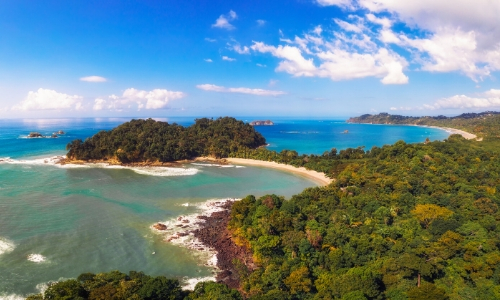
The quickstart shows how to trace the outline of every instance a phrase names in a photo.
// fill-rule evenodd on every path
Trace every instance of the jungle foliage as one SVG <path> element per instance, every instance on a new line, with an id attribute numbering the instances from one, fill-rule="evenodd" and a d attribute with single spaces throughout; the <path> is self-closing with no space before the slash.
<path id="1" fill-rule="evenodd" d="M 53 299 L 62 300 L 66 299 L 95 300 L 123 299 L 144 300 L 197 300 L 220 299 L 243 299 L 238 291 L 230 289 L 225 285 L 213 282 L 202 282 L 198 283 L 193 291 L 183 291 L 177 279 L 169 279 L 163 276 L 149 276 L 141 272 L 130 271 L 128 275 L 117 271 L 110 271 L 112 272 L 94 274 L 92 273 L 82 273 L 77 279 L 73 279 L 57 282 L 50 284 L 43 294 L 30 295 L 26 300 L 44 300 Z"/>
<path id="2" fill-rule="evenodd" d="M 249 247 L 259 268 L 251 274 L 242 276 L 242 288 L 246 296 L 252 299 L 500 299 L 500 196 L 500 151 L 492 151 L 482 142 L 469 141 L 456 134 L 445 141 L 422 144 L 408 144 L 400 141 L 391 146 L 375 147 L 368 151 L 353 149 L 337 154 L 332 151 L 322 156 L 298 156 L 288 161 L 292 163 L 302 161 L 312 169 L 321 169 L 335 166 L 337 180 L 328 187 L 309 188 L 288 200 L 272 195 L 257 198 L 249 196 L 234 204 L 231 214 L 230 228 L 239 244 Z"/>
<path id="3" fill-rule="evenodd" d="M 174 123 L 160 122 L 152 119 L 142 120 L 134 120 L 125 123 L 109 131 L 102 131 L 84 141 L 76 139 L 67 145 L 68 158 L 82 160 L 99 160 L 116 159 L 122 163 L 141 162 L 164 162 L 187 159 L 199 156 L 226 157 L 232 152 L 236 152 L 243 148 L 250 149 L 266 144 L 264 137 L 248 124 L 229 117 L 225 117 L 214 120 L 206 118 L 196 119 L 192 126 L 184 127 Z"/>

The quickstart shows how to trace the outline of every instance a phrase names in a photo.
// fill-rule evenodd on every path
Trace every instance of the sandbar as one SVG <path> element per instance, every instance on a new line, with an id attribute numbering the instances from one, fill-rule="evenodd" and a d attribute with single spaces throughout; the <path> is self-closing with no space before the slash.
<path id="1" fill-rule="evenodd" d="M 270 168 L 277 169 L 290 172 L 299 175 L 309 178 L 324 186 L 328 185 L 334 181 L 333 179 L 329 178 L 323 173 L 312 170 L 309 170 L 303 167 L 297 167 L 289 165 L 266 161 L 256 160 L 251 159 L 233 158 L 225 158 L 225 161 L 232 164 L 237 164 L 253 166 Z"/>

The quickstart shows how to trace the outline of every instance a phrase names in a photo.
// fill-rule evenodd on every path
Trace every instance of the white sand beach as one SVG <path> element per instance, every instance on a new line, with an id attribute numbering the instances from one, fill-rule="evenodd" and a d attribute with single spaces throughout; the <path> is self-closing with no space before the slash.
<path id="1" fill-rule="evenodd" d="M 290 172 L 296 174 L 312 179 L 320 184 L 325 186 L 329 184 L 335 180 L 329 178 L 323 173 L 307 169 L 303 167 L 295 167 L 290 165 L 282 164 L 274 162 L 264 161 L 250 159 L 232 158 L 226 158 L 225 160 L 229 163 L 233 164 L 237 164 L 262 167 L 277 169 Z"/>

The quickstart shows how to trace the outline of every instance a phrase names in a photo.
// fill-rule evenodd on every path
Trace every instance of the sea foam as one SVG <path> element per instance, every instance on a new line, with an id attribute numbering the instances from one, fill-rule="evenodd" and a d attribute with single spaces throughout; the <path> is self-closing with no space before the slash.
<path id="1" fill-rule="evenodd" d="M 205 220 L 200 218 L 201 216 L 207 217 L 216 212 L 222 211 L 225 209 L 224 204 L 229 201 L 236 201 L 241 199 L 210 199 L 205 202 L 193 204 L 189 204 L 189 206 L 195 206 L 200 212 L 181 216 L 165 221 L 161 221 L 157 223 L 165 225 L 168 229 L 164 230 L 159 230 L 154 227 L 155 223 L 149 227 L 156 233 L 164 235 L 164 239 L 169 243 L 190 249 L 192 254 L 196 256 L 206 266 L 217 270 L 217 252 L 212 248 L 202 243 L 199 239 L 195 237 L 192 231 L 201 228 Z"/>
<path id="2" fill-rule="evenodd" d="M 118 169 L 124 169 L 131 170 L 141 175 L 158 176 L 191 176 L 197 174 L 199 170 L 195 168 L 189 168 L 157 167 L 139 167 L 127 166 L 111 165 L 104 163 L 67 164 L 62 164 L 63 160 L 67 157 L 63 156 L 55 156 L 51 157 L 34 159 L 13 159 L 9 157 L 0 158 L 0 164 L 32 165 L 48 165 L 63 168 L 95 168 Z"/>
<path id="3" fill-rule="evenodd" d="M 0 294 L 0 300 L 23 300 L 27 298 L 25 297 L 24 297 L 20 295 L 12 294 L 8 295 L 4 294 Z"/>
<path id="4" fill-rule="evenodd" d="M 39 263 L 46 261 L 46 257 L 40 254 L 29 254 L 26 259 L 32 262 Z"/>
<path id="5" fill-rule="evenodd" d="M 0 237 L 0 255 L 11 252 L 14 250 L 15 246 L 13 242 L 12 242 L 7 239 Z"/>

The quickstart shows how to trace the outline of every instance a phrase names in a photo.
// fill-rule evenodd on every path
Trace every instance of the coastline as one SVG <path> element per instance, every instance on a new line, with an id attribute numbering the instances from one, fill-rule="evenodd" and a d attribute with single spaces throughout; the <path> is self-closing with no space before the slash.
<path id="1" fill-rule="evenodd" d="M 483 139 L 477 139 L 477 135 L 461 130 L 453 128 L 445 127 L 434 126 L 426 125 L 414 125 L 416 126 L 432 128 L 444 130 L 450 133 L 451 134 L 459 134 L 466 139 L 470 140 L 472 139 L 476 139 L 479 141 Z"/>
<path id="2" fill-rule="evenodd" d="M 295 167 L 290 165 L 282 164 L 274 162 L 264 161 L 250 159 L 234 158 L 225 158 L 224 160 L 229 163 L 246 165 L 250 166 L 263 167 L 281 170 L 306 177 L 315 181 L 321 185 L 324 186 L 328 185 L 334 181 L 333 179 L 329 178 L 323 173 L 312 170 L 309 170 L 303 167 Z"/>

